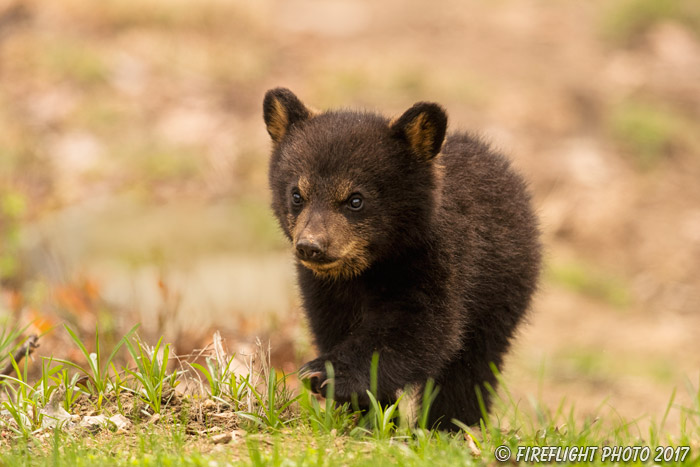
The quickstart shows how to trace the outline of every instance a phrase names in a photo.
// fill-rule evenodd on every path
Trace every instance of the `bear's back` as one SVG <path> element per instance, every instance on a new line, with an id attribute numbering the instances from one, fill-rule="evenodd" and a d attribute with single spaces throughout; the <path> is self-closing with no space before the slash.
<path id="1" fill-rule="evenodd" d="M 536 218 L 531 208 L 526 183 L 510 166 L 508 159 L 480 140 L 465 133 L 458 133 L 448 137 L 439 160 L 443 172 L 440 206 L 437 213 L 437 224 L 450 256 L 465 305 L 471 314 L 482 315 L 483 319 L 501 319 L 508 330 L 512 329 L 529 305 L 530 298 L 536 287 L 540 258 L 539 230 Z"/>

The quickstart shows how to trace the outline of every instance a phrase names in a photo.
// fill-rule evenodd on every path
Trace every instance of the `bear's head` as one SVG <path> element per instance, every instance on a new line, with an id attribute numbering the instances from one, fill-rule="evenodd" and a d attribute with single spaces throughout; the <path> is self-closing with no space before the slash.
<path id="1" fill-rule="evenodd" d="M 391 121 L 377 114 L 351 111 L 332 111 L 319 113 L 308 109 L 290 90 L 278 88 L 267 91 L 263 105 L 264 119 L 274 146 L 269 169 L 269 180 L 273 197 L 272 206 L 283 230 L 294 246 L 298 260 L 318 277 L 329 279 L 347 279 L 358 275 L 376 263 L 407 254 L 429 241 L 431 218 L 438 200 L 440 172 L 438 155 L 445 137 L 447 118 L 445 111 L 435 103 L 417 103 L 398 118 Z"/>

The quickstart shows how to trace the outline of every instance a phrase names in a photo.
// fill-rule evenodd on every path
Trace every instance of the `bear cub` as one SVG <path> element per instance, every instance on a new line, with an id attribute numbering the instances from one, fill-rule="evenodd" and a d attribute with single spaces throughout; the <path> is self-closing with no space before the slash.
<path id="1" fill-rule="evenodd" d="M 307 108 L 291 91 L 280 87 L 266 92 L 263 105 L 264 118 L 273 146 L 269 169 L 273 211 L 296 253 L 298 280 L 305 310 L 320 356 L 302 366 L 299 377 L 309 379 L 314 392 L 325 394 L 327 360 L 334 366 L 335 399 L 342 402 L 354 400 L 367 407 L 372 354 L 378 352 L 378 398 L 385 403 L 394 402 L 404 387 L 422 388 L 431 377 L 439 389 L 429 411 L 429 425 L 446 430 L 456 430 L 453 418 L 469 425 L 477 423 L 481 416 L 478 391 L 489 409 L 489 393 L 483 385 L 497 386 L 491 364 L 499 368 L 516 329 L 528 309 L 537 283 L 541 257 L 538 225 L 524 180 L 511 169 L 507 159 L 477 138 L 458 131 L 446 137 L 447 114 L 438 104 L 419 102 L 393 121 L 374 113 L 343 110 L 320 112 Z"/>

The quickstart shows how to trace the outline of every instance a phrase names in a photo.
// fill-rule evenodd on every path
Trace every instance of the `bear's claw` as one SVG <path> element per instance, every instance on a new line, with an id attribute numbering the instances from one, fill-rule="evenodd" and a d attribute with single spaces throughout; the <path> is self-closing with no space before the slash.
<path id="1" fill-rule="evenodd" d="M 301 379 L 307 379 L 320 378 L 323 376 L 323 372 L 319 371 L 314 371 L 309 368 L 303 368 L 299 371 L 298 376 Z"/>

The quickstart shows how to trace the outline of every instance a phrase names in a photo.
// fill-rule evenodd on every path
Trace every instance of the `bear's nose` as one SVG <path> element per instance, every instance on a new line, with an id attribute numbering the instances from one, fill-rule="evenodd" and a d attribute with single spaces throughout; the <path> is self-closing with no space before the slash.
<path id="1" fill-rule="evenodd" d="M 296 245 L 297 255 L 300 259 L 307 260 L 312 260 L 317 261 L 321 260 L 324 256 L 324 251 L 320 244 L 314 240 L 306 239 L 300 239 Z"/>

